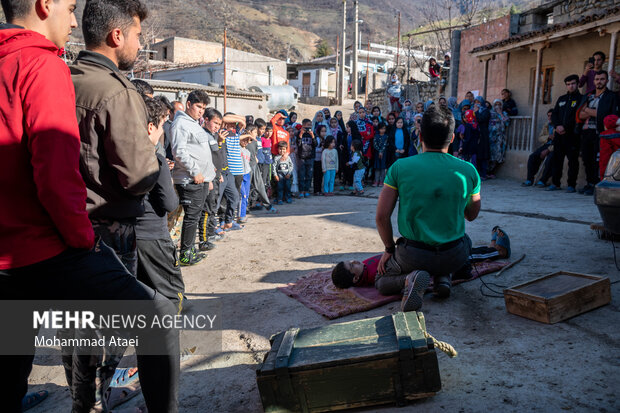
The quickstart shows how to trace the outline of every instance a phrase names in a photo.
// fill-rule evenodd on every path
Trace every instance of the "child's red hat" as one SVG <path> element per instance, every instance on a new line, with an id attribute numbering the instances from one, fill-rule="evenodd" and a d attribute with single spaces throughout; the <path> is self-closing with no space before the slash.
<path id="1" fill-rule="evenodd" d="M 610 130 L 616 128 L 617 122 L 619 118 L 617 115 L 607 115 L 604 119 L 603 121 L 605 128 Z"/>

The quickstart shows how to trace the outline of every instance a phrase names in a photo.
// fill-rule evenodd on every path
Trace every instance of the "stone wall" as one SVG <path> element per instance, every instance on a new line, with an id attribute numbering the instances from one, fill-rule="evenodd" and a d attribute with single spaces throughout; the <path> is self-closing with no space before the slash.
<path id="1" fill-rule="evenodd" d="M 424 102 L 431 100 L 437 102 L 439 95 L 439 82 L 419 82 L 409 85 L 402 85 L 401 100 L 410 99 L 414 105 L 419 101 Z M 386 89 L 382 88 L 381 89 L 377 89 L 368 94 L 368 98 L 371 102 L 373 106 L 379 106 L 383 114 L 387 114 L 389 111 Z"/>
<path id="2" fill-rule="evenodd" d="M 556 5 L 553 10 L 554 18 L 554 24 L 561 23 L 565 23 L 593 13 L 599 13 L 613 7 L 620 5 L 620 0 L 569 0 L 567 1 L 563 1 Z"/>

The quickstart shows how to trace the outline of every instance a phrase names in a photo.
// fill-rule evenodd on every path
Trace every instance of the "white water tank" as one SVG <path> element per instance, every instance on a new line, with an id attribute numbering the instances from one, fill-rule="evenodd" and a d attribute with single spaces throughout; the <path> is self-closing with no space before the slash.
<path id="1" fill-rule="evenodd" d="M 297 104 L 299 95 L 296 89 L 289 85 L 283 85 L 279 86 L 251 86 L 249 91 L 261 93 L 267 95 L 267 107 L 269 111 L 277 111 L 283 109 L 288 111 Z"/>

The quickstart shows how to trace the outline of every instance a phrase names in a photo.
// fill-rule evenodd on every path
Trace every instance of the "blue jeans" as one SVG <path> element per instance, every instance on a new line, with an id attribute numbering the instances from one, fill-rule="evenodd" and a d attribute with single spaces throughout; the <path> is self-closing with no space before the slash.
<path id="1" fill-rule="evenodd" d="M 363 191 L 363 187 L 362 182 L 365 172 L 365 168 L 361 168 L 363 169 L 355 170 L 354 175 L 354 189 L 357 191 Z"/>
<path id="2" fill-rule="evenodd" d="M 335 180 L 336 170 L 328 170 L 324 172 L 323 187 L 323 192 L 326 193 L 332 193 L 334 190 L 334 184 Z"/>
<path id="3" fill-rule="evenodd" d="M 250 192 L 251 182 L 251 175 L 252 174 L 248 173 L 243 175 L 243 179 L 240 190 L 241 202 L 239 212 L 239 217 L 242 218 L 246 216 L 248 201 L 249 196 Z"/>
<path id="4" fill-rule="evenodd" d="M 311 183 L 312 182 L 314 163 L 314 159 L 300 159 L 299 172 L 299 180 L 300 192 L 309 192 Z"/>
<path id="5" fill-rule="evenodd" d="M 290 200 L 291 198 L 291 184 L 292 178 L 287 178 L 280 176 L 277 185 L 277 201 Z"/>

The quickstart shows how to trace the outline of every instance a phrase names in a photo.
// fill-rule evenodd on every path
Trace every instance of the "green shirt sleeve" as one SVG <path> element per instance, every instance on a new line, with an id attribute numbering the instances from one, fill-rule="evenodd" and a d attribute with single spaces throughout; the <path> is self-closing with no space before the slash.
<path id="1" fill-rule="evenodd" d="M 398 190 L 397 181 L 396 163 L 394 163 L 388 170 L 384 183 L 384 184 L 393 189 Z"/>
<path id="2" fill-rule="evenodd" d="M 472 165 L 473 176 L 472 185 L 473 189 L 470 195 L 471 196 L 477 195 L 480 194 L 481 190 L 481 180 L 479 175 L 476 169 Z"/>

